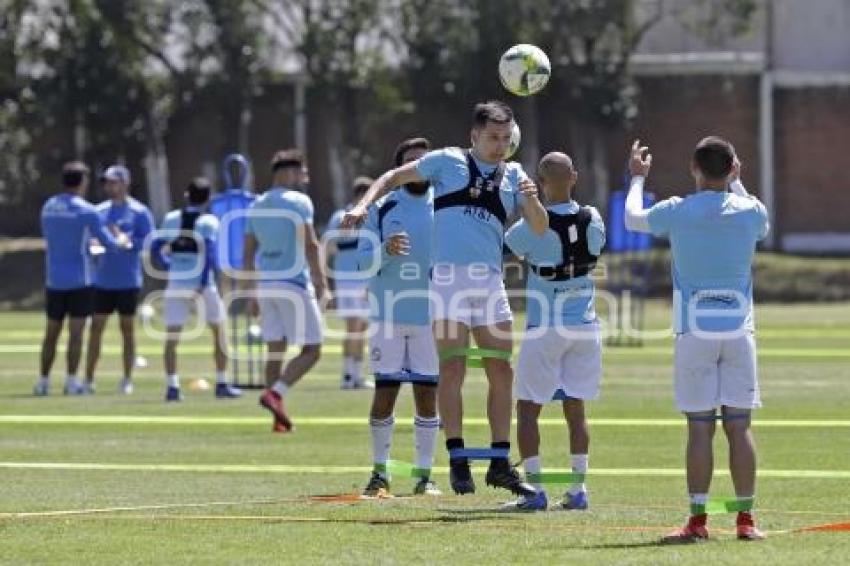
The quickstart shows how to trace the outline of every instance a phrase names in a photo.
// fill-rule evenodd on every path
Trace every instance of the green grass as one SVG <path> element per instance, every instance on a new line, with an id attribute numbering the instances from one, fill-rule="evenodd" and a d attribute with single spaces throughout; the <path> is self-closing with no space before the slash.
<path id="1" fill-rule="evenodd" d="M 765 408 L 758 412 L 755 424 L 762 471 L 758 492 L 759 519 L 771 537 L 761 544 L 738 543 L 731 535 L 732 515 L 711 517 L 716 541 L 692 547 L 658 547 L 651 543 L 668 528 L 679 524 L 687 511 L 683 475 L 684 429 L 671 401 L 670 337 L 649 341 L 643 349 L 607 349 L 602 398 L 590 407 L 592 442 L 589 481 L 593 504 L 590 512 L 509 515 L 493 512 L 507 494 L 483 487 L 483 466 L 477 466 L 478 495 L 336 503 L 310 501 L 309 495 L 352 493 L 361 489 L 368 476 L 370 448 L 366 418 L 371 394 L 338 390 L 339 347 L 331 342 L 321 363 L 292 393 L 287 402 L 299 429 L 291 436 L 274 435 L 253 391 L 238 401 L 215 401 L 210 393 L 187 393 L 186 402 L 175 406 L 164 404 L 159 343 L 143 338 L 141 346 L 151 366 L 137 371 L 137 394 L 127 398 L 114 393 L 119 367 L 117 335 L 110 335 L 94 398 L 66 398 L 56 394 L 65 368 L 61 354 L 54 369 L 54 396 L 36 399 L 30 396 L 43 320 L 39 313 L 3 313 L 0 325 L 0 563 L 261 563 L 545 563 L 654 564 L 708 561 L 737 564 L 838 564 L 850 556 L 850 532 L 788 532 L 804 526 L 850 521 L 846 506 L 850 465 L 850 365 L 846 345 L 850 336 L 850 304 L 767 306 L 758 308 L 760 368 Z M 542 454 L 546 470 L 568 466 L 567 440 L 555 406 L 545 409 Z M 485 385 L 479 370 L 472 370 L 465 391 L 469 444 L 485 443 L 488 429 L 483 425 Z M 183 345 L 180 361 L 184 383 L 193 377 L 213 378 L 206 336 Z M 412 460 L 411 396 L 405 391 L 400 398 L 394 458 Z M 731 496 L 724 440 L 718 435 L 713 494 Z M 654 302 L 647 313 L 650 327 L 664 328 L 668 306 Z M 436 481 L 448 491 L 445 450 L 438 449 Z M 411 482 L 397 477 L 392 490 L 399 495 L 409 494 Z"/>

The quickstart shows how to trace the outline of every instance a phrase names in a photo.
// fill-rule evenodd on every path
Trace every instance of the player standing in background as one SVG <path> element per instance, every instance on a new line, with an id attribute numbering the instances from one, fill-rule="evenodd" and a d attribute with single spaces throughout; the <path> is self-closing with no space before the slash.
<path id="1" fill-rule="evenodd" d="M 542 234 L 547 228 L 547 212 L 537 197 L 537 189 L 518 163 L 504 161 L 511 139 L 513 113 L 505 103 L 492 101 L 475 105 L 471 135 L 472 149 L 448 148 L 430 152 L 418 160 L 384 173 L 371 187 L 359 204 L 346 214 L 343 227 L 354 225 L 365 220 L 368 205 L 396 187 L 416 182 L 428 182 L 434 187 L 434 246 L 432 252 L 431 296 L 433 328 L 439 353 L 468 348 L 471 334 L 479 348 L 491 351 L 482 360 L 489 384 L 487 411 L 491 432 L 491 448 L 509 453 L 512 406 L 512 313 L 502 278 L 503 241 L 508 218 L 521 211 L 535 234 Z M 455 354 L 441 359 L 438 393 L 440 415 L 446 435 L 446 446 L 450 453 L 464 449 L 462 387 L 466 371 L 466 358 Z M 486 477 L 486 484 L 509 489 L 518 495 L 535 495 L 535 489 L 524 482 L 506 457 L 492 457 Z M 475 489 L 467 457 L 450 458 L 450 482 L 455 493 L 473 493 Z"/>
<path id="2" fill-rule="evenodd" d="M 314 210 L 311 198 L 300 190 L 306 181 L 307 170 L 303 154 L 297 149 L 278 151 L 270 162 L 273 174 L 272 187 L 254 201 L 247 213 L 243 254 L 246 285 L 256 297 L 252 310 L 259 311 L 262 335 L 267 347 L 265 374 L 267 388 L 260 397 L 260 404 L 274 415 L 273 432 L 290 432 L 294 426 L 285 410 L 283 400 L 287 393 L 319 360 L 323 338 L 320 304 L 324 305 L 327 284 L 318 241 L 313 224 Z M 288 362 L 281 373 L 285 352 L 289 344 L 301 344 L 301 352 Z"/>
<path id="3" fill-rule="evenodd" d="M 34 388 L 34 396 L 45 396 L 49 394 L 49 375 L 55 356 L 57 344 L 66 314 L 69 318 L 68 328 L 67 371 L 64 389 L 65 394 L 79 394 L 84 392 L 76 376 L 82 352 L 83 334 L 87 317 L 92 313 L 92 278 L 89 251 L 90 239 L 95 236 L 110 253 L 128 249 L 133 245 L 125 234 L 113 227 L 115 237 L 105 228 L 93 205 L 84 199 L 89 183 L 90 172 L 86 165 L 78 161 L 65 163 L 62 170 L 63 191 L 47 200 L 41 210 L 41 225 L 46 244 L 46 310 L 47 320 L 40 358 L 40 376 Z"/>
<path id="4" fill-rule="evenodd" d="M 224 322 L 226 318 L 223 305 L 216 285 L 218 221 L 214 216 L 205 212 L 210 196 L 210 182 L 202 177 L 197 177 L 189 184 L 185 193 L 186 207 L 168 212 L 153 244 L 152 254 L 159 262 L 168 267 L 168 282 L 164 297 L 164 317 L 167 333 L 164 352 L 164 362 L 166 374 L 166 402 L 182 402 L 179 374 L 177 370 L 176 349 L 182 329 L 189 315 L 191 307 L 195 303 L 198 317 L 203 317 L 212 332 L 216 378 L 215 397 L 220 398 L 233 398 L 241 396 L 241 390 L 228 384 L 226 379 L 227 359 Z M 168 258 L 163 257 L 159 250 L 167 246 Z"/>
<path id="5" fill-rule="evenodd" d="M 632 179 L 625 207 L 627 229 L 669 238 L 672 252 L 674 351 L 674 387 L 676 404 L 688 419 L 687 476 L 691 513 L 686 526 L 662 539 L 668 543 L 685 543 L 708 539 L 706 506 L 713 469 L 713 440 L 716 418 L 721 420 L 730 447 L 729 466 L 738 502 L 737 537 L 744 540 L 760 540 L 765 536 L 755 527 L 752 512 L 756 474 L 756 453 L 750 426 L 751 410 L 761 405 L 757 375 L 753 317 L 752 266 L 756 243 L 768 234 L 768 213 L 761 202 L 748 194 L 739 180 L 740 164 L 731 143 L 719 137 L 706 137 L 697 144 L 690 165 L 697 191 L 683 198 L 672 197 L 643 210 L 643 186 L 653 158 L 637 140 L 632 147 L 629 164 Z"/>
<path id="6" fill-rule="evenodd" d="M 542 406 L 557 397 L 563 400 L 563 410 L 569 431 L 572 472 L 579 476 L 568 489 L 561 503 L 563 509 L 584 510 L 589 506 L 583 478 L 588 466 L 589 435 L 584 403 L 598 396 L 602 372 L 600 331 L 594 306 L 595 288 L 590 275 L 605 243 L 605 226 L 599 214 L 593 207 L 579 205 L 571 196 L 579 175 L 568 155 L 552 152 L 543 157 L 538 168 L 538 178 L 548 202 L 549 229 L 541 236 L 535 235 L 525 220 L 518 221 L 506 234 L 506 245 L 519 257 L 524 258 L 529 268 L 526 299 L 527 327 L 516 368 L 517 428 L 518 444 L 526 475 L 541 474 L 539 419 Z M 521 497 L 508 506 L 520 510 L 546 510 L 548 502 L 542 486 L 538 484 L 536 498 Z"/>
<path id="7" fill-rule="evenodd" d="M 329 244 L 327 248 L 333 256 L 333 274 L 335 282 L 334 295 L 337 315 L 345 321 L 346 336 L 343 342 L 343 374 L 341 380 L 341 389 L 353 389 L 370 388 L 374 385 L 363 377 L 363 361 L 369 310 L 367 295 L 368 280 L 363 278 L 358 269 L 358 243 L 357 230 L 347 230 L 341 234 L 341 222 L 343 217 L 362 197 L 373 181 L 367 177 L 357 177 L 353 184 L 352 201 L 332 215 L 326 229 L 325 238 Z"/>
<path id="8" fill-rule="evenodd" d="M 428 292 L 433 222 L 433 194 L 427 182 L 409 184 L 379 200 L 371 206 L 359 240 L 359 268 L 364 271 L 377 271 L 369 282 L 369 292 L 374 302 L 370 332 L 370 358 L 375 380 L 375 388 L 370 414 L 370 425 L 374 470 L 363 495 L 376 496 L 382 490 L 389 491 L 391 478 L 387 468 L 395 421 L 393 413 L 400 388 L 399 377 L 412 383 L 415 406 L 414 431 L 418 480 L 414 487 L 414 494 L 441 495 L 430 475 L 439 425 L 436 407 L 436 389 L 439 376 L 439 363 L 430 323 Z M 396 167 L 420 159 L 431 147 L 426 138 L 412 138 L 402 142 L 395 151 L 394 163 Z"/>
<path id="9" fill-rule="evenodd" d="M 87 352 L 86 375 L 83 391 L 88 394 L 94 394 L 94 374 L 100 355 L 103 333 L 109 317 L 114 311 L 118 312 L 122 343 L 123 376 L 118 387 L 119 392 L 130 395 L 133 391 L 132 372 L 135 361 L 135 318 L 142 281 L 140 253 L 147 237 L 153 229 L 153 220 L 150 210 L 143 204 L 129 195 L 130 173 L 124 165 L 113 165 L 106 170 L 102 177 L 108 199 L 96 207 L 103 224 L 117 227 L 123 233 L 127 234 L 132 244 L 131 251 L 107 252 L 97 258 L 94 285 L 94 312 L 90 328 Z"/>

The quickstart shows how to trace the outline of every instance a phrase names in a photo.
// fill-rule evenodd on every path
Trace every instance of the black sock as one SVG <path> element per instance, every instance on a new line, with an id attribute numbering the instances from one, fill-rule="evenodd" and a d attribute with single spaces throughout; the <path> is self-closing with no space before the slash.
<path id="1" fill-rule="evenodd" d="M 505 449 L 510 450 L 510 441 L 501 441 L 499 442 L 491 442 L 491 449 Z M 495 457 L 491 459 L 491 463 L 503 460 L 506 462 L 510 461 L 508 457 Z"/>
<path id="2" fill-rule="evenodd" d="M 446 449 L 450 452 L 455 449 L 463 449 L 465 446 L 463 438 L 457 437 L 455 438 L 447 438 L 445 443 Z"/>

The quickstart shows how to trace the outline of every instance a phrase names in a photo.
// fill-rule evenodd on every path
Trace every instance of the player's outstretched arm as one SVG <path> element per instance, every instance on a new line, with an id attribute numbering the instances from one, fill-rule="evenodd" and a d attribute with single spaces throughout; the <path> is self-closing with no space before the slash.
<path id="1" fill-rule="evenodd" d="M 640 145 L 640 140 L 635 140 L 631 149 L 629 163 L 629 171 L 632 176 L 629 189 L 625 203 L 625 224 L 627 229 L 632 231 L 650 233 L 651 231 L 648 219 L 648 210 L 643 208 L 643 192 L 645 179 L 651 169 L 652 155 L 648 153 L 648 147 Z"/>
<path id="2" fill-rule="evenodd" d="M 344 215 L 341 224 L 341 228 L 345 229 L 358 227 L 366 218 L 369 206 L 381 197 L 395 189 L 409 183 L 426 181 L 417 170 L 418 161 L 413 161 L 386 172 L 379 177 L 369 188 L 358 204 Z"/>

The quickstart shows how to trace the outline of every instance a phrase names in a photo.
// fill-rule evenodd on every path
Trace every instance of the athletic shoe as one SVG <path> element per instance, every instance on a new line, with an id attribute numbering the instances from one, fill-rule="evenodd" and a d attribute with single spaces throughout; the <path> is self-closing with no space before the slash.
<path id="1" fill-rule="evenodd" d="M 231 385 L 227 383 L 217 383 L 215 390 L 215 398 L 239 398 L 242 394 L 242 390 L 239 388 Z"/>
<path id="2" fill-rule="evenodd" d="M 33 389 L 33 396 L 49 396 L 49 382 L 42 382 L 40 379 L 35 385 Z"/>
<path id="3" fill-rule="evenodd" d="M 354 379 L 350 374 L 345 374 L 341 379 L 341 389 L 345 390 L 364 389 L 374 389 L 374 383 L 365 379 Z"/>
<path id="4" fill-rule="evenodd" d="M 580 492 L 573 494 L 566 492 L 560 504 L 560 508 L 567 510 L 588 510 L 588 501 L 587 492 L 581 490 Z"/>
<path id="5" fill-rule="evenodd" d="M 455 458 L 450 460 L 450 484 L 454 492 L 459 495 L 470 494 L 475 493 L 475 484 L 472 477 L 468 459 L 466 458 Z"/>
<path id="6" fill-rule="evenodd" d="M 167 402 L 182 402 L 183 398 L 181 390 L 179 387 L 175 387 L 169 386 L 167 388 L 165 400 Z"/>
<path id="7" fill-rule="evenodd" d="M 433 481 L 428 478 L 421 478 L 414 487 L 413 492 L 416 495 L 441 496 L 442 493 Z"/>
<path id="8" fill-rule="evenodd" d="M 536 496 L 537 490 L 531 485 L 523 481 L 518 471 L 510 465 L 509 461 L 505 458 L 496 458 L 492 459 L 485 478 L 485 483 L 490 486 L 503 488 L 507 489 L 516 495 L 532 498 Z"/>
<path id="9" fill-rule="evenodd" d="M 709 534 L 706 527 L 707 515 L 703 514 L 699 515 L 692 515 L 684 527 L 668 534 L 661 539 L 661 544 L 687 544 L 705 541 L 709 539 Z"/>
<path id="10" fill-rule="evenodd" d="M 94 395 L 96 391 L 94 383 L 86 381 L 78 384 L 77 395 Z"/>
<path id="11" fill-rule="evenodd" d="M 739 512 L 737 517 L 736 524 L 737 538 L 740 540 L 753 541 L 766 539 L 766 535 L 756 527 L 751 513 L 747 512 Z"/>
<path id="12" fill-rule="evenodd" d="M 363 496 L 372 497 L 378 496 L 381 490 L 383 490 L 388 493 L 390 489 L 390 485 L 387 479 L 378 472 L 373 472 L 371 477 L 366 487 L 363 491 Z"/>
<path id="13" fill-rule="evenodd" d="M 63 389 L 63 394 L 67 396 L 74 396 L 85 395 L 86 391 L 84 383 L 82 383 L 76 380 L 66 380 Z"/>
<path id="14" fill-rule="evenodd" d="M 119 382 L 118 389 L 119 394 L 127 395 L 131 395 L 134 390 L 134 385 L 131 379 L 123 379 Z"/>
<path id="15" fill-rule="evenodd" d="M 283 401 L 280 395 L 275 391 L 271 389 L 266 389 L 261 395 L 259 399 L 259 404 L 273 414 L 275 420 L 275 424 L 286 430 L 278 430 L 277 426 L 273 427 L 273 431 L 278 432 L 288 432 L 292 430 L 292 422 L 286 414 L 283 405 Z"/>
<path id="16" fill-rule="evenodd" d="M 530 512 L 537 511 L 545 511 L 548 507 L 548 500 L 545 491 L 539 490 L 532 496 L 527 496 L 521 495 L 517 500 L 507 503 L 502 506 L 502 510 L 507 511 L 526 511 Z"/>

